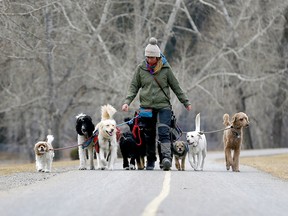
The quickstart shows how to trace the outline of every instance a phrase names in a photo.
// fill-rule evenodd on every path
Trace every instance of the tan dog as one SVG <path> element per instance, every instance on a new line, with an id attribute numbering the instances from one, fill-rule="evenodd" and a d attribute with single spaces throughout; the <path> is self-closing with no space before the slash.
<path id="1" fill-rule="evenodd" d="M 186 144 L 182 141 L 177 141 L 173 143 L 173 149 L 172 147 L 174 157 L 175 159 L 175 167 L 180 171 L 185 171 L 185 161 L 187 154 L 188 150 L 188 145 Z M 181 163 L 180 165 L 180 161 L 181 159 Z"/>
<path id="2" fill-rule="evenodd" d="M 241 146 L 243 138 L 243 128 L 247 127 L 249 126 L 249 122 L 248 117 L 245 113 L 241 112 L 240 112 L 233 115 L 231 123 L 229 120 L 229 115 L 224 113 L 223 118 L 223 123 L 226 127 L 230 127 L 230 129 L 224 131 L 223 138 L 225 156 L 226 164 L 226 169 L 229 170 L 231 165 L 232 171 L 239 172 L 239 159 Z M 233 154 L 233 158 L 232 155 L 232 151 L 234 151 Z"/>

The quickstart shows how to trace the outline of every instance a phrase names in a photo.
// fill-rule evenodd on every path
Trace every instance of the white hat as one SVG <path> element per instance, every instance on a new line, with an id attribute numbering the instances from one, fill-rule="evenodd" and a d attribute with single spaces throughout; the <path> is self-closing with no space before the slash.
<path id="1" fill-rule="evenodd" d="M 157 39 L 153 37 L 152 36 L 149 40 L 149 44 L 146 46 L 145 51 L 145 56 L 148 57 L 160 57 L 160 50 L 158 46 L 157 45 Z"/>

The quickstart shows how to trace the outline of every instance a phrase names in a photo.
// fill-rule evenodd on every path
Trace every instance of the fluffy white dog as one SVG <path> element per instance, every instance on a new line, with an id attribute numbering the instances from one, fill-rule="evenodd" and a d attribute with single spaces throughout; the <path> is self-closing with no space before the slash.
<path id="1" fill-rule="evenodd" d="M 199 112 L 196 116 L 195 121 L 195 131 L 187 132 L 186 138 L 187 140 L 189 149 L 188 154 L 188 159 L 190 164 L 192 168 L 196 171 L 200 170 L 203 171 L 204 163 L 205 158 L 207 153 L 207 144 L 205 135 L 200 131 L 200 114 Z"/>
<path id="2" fill-rule="evenodd" d="M 54 152 L 53 148 L 52 143 L 54 139 L 53 135 L 48 135 L 47 137 L 47 141 L 40 141 L 35 144 L 34 148 L 36 163 L 36 170 L 39 172 L 51 172 L 52 163 L 54 156 Z"/>
<path id="3" fill-rule="evenodd" d="M 96 125 L 96 129 L 99 132 L 98 137 L 99 149 L 99 153 L 96 153 L 97 155 L 98 166 L 100 162 L 100 169 L 105 170 L 103 169 L 113 170 L 114 166 L 114 164 L 117 158 L 117 154 L 118 144 L 116 136 L 116 122 L 113 118 L 113 115 L 117 112 L 115 108 L 108 104 L 101 107 L 101 121 Z"/>

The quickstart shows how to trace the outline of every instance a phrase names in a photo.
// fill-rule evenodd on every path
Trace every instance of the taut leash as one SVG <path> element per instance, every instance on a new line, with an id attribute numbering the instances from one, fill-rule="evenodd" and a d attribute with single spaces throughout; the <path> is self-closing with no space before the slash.
<path id="1" fill-rule="evenodd" d="M 206 131 L 200 131 L 199 133 L 200 135 L 205 134 L 214 133 L 223 131 L 233 128 L 232 126 L 228 126 L 228 127 L 222 129 L 210 131 L 204 132 Z M 183 132 L 181 133 L 186 133 L 186 134 L 189 132 Z"/>

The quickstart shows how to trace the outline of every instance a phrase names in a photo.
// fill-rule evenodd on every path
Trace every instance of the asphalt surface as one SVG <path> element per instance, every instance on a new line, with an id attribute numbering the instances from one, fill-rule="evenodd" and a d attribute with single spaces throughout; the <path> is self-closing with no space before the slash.
<path id="1" fill-rule="evenodd" d="M 288 214 L 288 182 L 277 178 L 247 166 L 240 165 L 240 173 L 226 171 L 224 163 L 215 162 L 215 159 L 224 158 L 223 153 L 208 152 L 204 171 L 193 171 L 187 161 L 186 165 L 187 171 L 176 171 L 173 163 L 173 171 L 164 171 L 160 170 L 157 163 L 156 169 L 152 171 L 130 171 L 122 170 L 122 160 L 117 160 L 116 169 L 112 171 L 91 170 L 81 171 L 75 168 L 59 173 L 51 173 L 52 177 L 23 186 L 16 187 L 0 190 L 0 216 L 48 216 L 95 215 L 112 216 L 116 215 L 143 216 L 163 215 L 167 216 L 174 215 L 221 216 L 231 215 L 256 216 L 283 216 Z M 288 153 L 288 149 L 267 149 L 258 151 L 242 151 L 241 156 L 268 155 L 282 153 Z M 45 174 L 35 172 L 28 175 L 41 175 Z"/>

